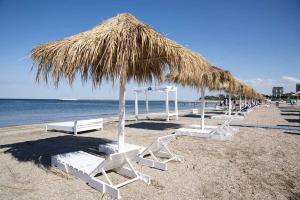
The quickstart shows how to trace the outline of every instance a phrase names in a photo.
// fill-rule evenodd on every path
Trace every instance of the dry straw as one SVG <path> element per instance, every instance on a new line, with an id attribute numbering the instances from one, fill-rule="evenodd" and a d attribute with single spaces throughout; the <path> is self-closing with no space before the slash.
<path id="1" fill-rule="evenodd" d="M 90 30 L 59 40 L 39 45 L 32 50 L 33 69 L 36 70 L 36 80 L 44 79 L 47 83 L 50 78 L 55 82 L 56 86 L 62 78 L 67 79 L 71 85 L 74 80 L 75 74 L 79 73 L 83 82 L 91 79 L 94 86 L 100 85 L 103 80 L 110 80 L 114 81 L 121 77 L 121 82 L 132 79 L 140 83 L 153 81 L 153 79 L 162 80 L 165 73 L 176 70 L 180 73 L 186 71 L 192 71 L 196 66 L 204 72 L 209 65 L 205 59 L 157 32 L 148 25 L 146 25 L 139 21 L 132 15 L 126 13 L 120 14 L 103 22 Z"/>

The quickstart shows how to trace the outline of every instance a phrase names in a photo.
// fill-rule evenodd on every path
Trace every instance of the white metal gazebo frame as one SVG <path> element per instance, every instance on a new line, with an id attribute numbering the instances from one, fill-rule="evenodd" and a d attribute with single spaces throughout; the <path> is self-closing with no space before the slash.
<path id="1" fill-rule="evenodd" d="M 169 121 L 170 117 L 175 116 L 175 119 L 178 120 L 178 111 L 177 92 L 177 87 L 173 86 L 164 86 L 160 87 L 151 87 L 135 89 L 134 91 L 135 95 L 135 116 L 138 121 L 139 114 L 138 111 L 138 95 L 139 93 L 143 93 L 145 94 L 146 108 L 146 117 L 149 118 L 149 105 L 148 94 L 151 92 L 165 92 L 166 94 L 165 102 L 166 120 Z M 169 107 L 169 92 L 173 92 L 175 93 L 174 106 L 175 104 L 174 112 L 170 112 Z"/>

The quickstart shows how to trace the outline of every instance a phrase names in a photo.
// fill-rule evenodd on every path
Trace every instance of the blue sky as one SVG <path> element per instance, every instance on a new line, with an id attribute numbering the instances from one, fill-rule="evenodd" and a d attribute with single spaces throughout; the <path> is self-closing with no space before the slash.
<path id="1" fill-rule="evenodd" d="M 118 98 L 118 88 L 110 83 L 105 83 L 100 87 L 93 90 L 90 83 L 83 86 L 79 80 L 71 87 L 63 83 L 57 89 L 53 85 L 35 84 L 34 75 L 30 70 L 32 62 L 28 56 L 32 48 L 37 44 L 66 37 L 91 28 L 106 19 L 123 12 L 129 12 L 145 23 L 150 25 L 160 32 L 181 44 L 201 54 L 211 63 L 231 71 L 236 77 L 248 83 L 260 92 L 271 93 L 271 86 L 280 85 L 284 86 L 286 92 L 295 91 L 295 83 L 300 81 L 300 1 L 294 0 L 230 0 L 160 1 L 143 0 L 127 1 L 57 0 L 42 1 L 36 0 L 17 1 L 13 0 L 0 0 L 0 98 L 83 98 L 114 99 Z M 190 88 L 180 88 L 179 99 L 184 100 L 195 100 L 198 96 L 197 91 Z M 126 96 L 129 100 L 133 98 L 132 89 L 138 86 L 134 83 L 128 83 Z"/>

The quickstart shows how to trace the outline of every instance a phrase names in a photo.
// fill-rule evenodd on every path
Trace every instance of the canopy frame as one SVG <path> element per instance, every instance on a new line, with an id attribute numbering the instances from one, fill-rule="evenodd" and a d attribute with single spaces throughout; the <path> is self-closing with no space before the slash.
<path id="1" fill-rule="evenodd" d="M 165 97 L 165 107 L 166 121 L 170 121 L 170 117 L 175 116 L 175 120 L 178 120 L 178 106 L 177 91 L 177 87 L 173 86 L 164 86 L 160 87 L 149 87 L 136 89 L 134 90 L 135 96 L 135 117 L 137 121 L 139 118 L 139 114 L 138 109 L 139 111 L 138 102 L 138 94 L 140 93 L 144 93 L 145 97 L 146 113 L 146 118 L 149 119 L 149 105 L 148 94 L 154 92 L 163 92 L 166 94 Z M 169 92 L 174 92 L 175 96 L 174 97 L 174 112 L 170 112 L 169 105 Z"/>

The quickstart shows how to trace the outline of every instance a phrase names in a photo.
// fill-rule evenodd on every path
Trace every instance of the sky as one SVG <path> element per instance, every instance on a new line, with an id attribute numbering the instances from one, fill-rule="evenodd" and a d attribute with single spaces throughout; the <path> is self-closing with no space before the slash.
<path id="1" fill-rule="evenodd" d="M 72 87 L 63 82 L 57 88 L 50 84 L 40 83 L 35 82 L 34 73 L 31 69 L 30 51 L 38 44 L 67 37 L 89 29 L 107 19 L 120 13 L 129 12 L 144 23 L 148 24 L 161 33 L 192 50 L 201 54 L 211 63 L 229 71 L 239 79 L 249 84 L 261 93 L 270 94 L 272 86 L 284 86 L 284 92 L 295 91 L 295 84 L 300 81 L 300 0 L 212 0 L 178 1 L 174 0 L 156 1 L 149 0 L 113 1 L 83 0 L 0 0 L 0 98 L 67 98 L 90 99 L 118 99 L 118 86 L 109 82 L 104 83 L 98 88 L 93 88 L 90 82 L 83 85 L 79 79 L 75 81 Z M 178 100 L 196 100 L 200 94 L 194 89 L 188 87 L 184 88 L 179 86 Z M 126 99 L 134 99 L 133 89 L 140 86 L 133 82 L 127 84 Z M 160 99 L 165 97 L 158 95 L 152 95 L 149 99 Z"/>

